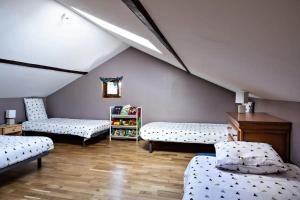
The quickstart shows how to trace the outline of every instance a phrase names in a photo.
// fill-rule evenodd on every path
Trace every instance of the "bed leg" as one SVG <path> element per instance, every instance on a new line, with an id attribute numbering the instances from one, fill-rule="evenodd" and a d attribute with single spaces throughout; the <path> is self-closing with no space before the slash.
<path id="1" fill-rule="evenodd" d="M 86 147 L 86 140 L 85 137 L 82 141 L 82 147 Z"/>
<path id="2" fill-rule="evenodd" d="M 149 141 L 149 148 L 148 146 L 149 150 L 149 153 L 152 153 L 153 151 L 153 146 L 152 141 Z"/>
<path id="3" fill-rule="evenodd" d="M 39 170 L 42 166 L 42 158 L 38 158 L 37 161 L 37 166 Z"/>

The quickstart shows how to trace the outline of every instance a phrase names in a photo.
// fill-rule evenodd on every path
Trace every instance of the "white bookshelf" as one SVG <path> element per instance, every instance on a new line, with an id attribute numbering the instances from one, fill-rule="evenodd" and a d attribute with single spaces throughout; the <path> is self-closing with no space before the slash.
<path id="1" fill-rule="evenodd" d="M 110 140 L 113 139 L 130 139 L 138 141 L 139 139 L 139 132 L 142 125 L 142 109 L 141 107 L 137 107 L 137 111 L 135 115 L 125 115 L 113 114 L 113 108 L 116 106 L 110 106 Z M 120 122 L 126 121 L 130 121 L 128 120 L 135 120 L 136 124 L 134 125 L 125 125 Z M 135 135 L 134 136 L 127 134 L 127 133 L 131 131 L 135 131 Z M 119 121 L 120 123 L 119 125 L 115 125 L 114 126 L 113 121 Z M 120 129 L 123 134 L 119 134 L 119 131 Z M 118 134 L 115 133 L 116 130 L 118 130 L 117 132 Z M 125 130 L 125 135 L 124 133 Z"/>

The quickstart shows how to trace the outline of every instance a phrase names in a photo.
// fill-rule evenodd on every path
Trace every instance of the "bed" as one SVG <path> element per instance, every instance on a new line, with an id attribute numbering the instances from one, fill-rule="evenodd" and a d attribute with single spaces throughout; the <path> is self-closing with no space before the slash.
<path id="1" fill-rule="evenodd" d="M 27 132 L 42 133 L 59 134 L 79 136 L 83 139 L 82 145 L 85 146 L 85 142 L 89 139 L 97 136 L 102 135 L 108 132 L 110 125 L 109 120 L 92 120 L 80 119 L 58 118 L 48 118 L 44 105 L 43 100 L 39 98 L 25 98 L 24 100 L 26 111 L 28 121 L 22 123 L 22 129 L 25 133 Z"/>
<path id="2" fill-rule="evenodd" d="M 49 151 L 53 149 L 54 147 L 53 143 L 51 139 L 46 137 L 34 137 L 14 136 L 0 136 L 0 172 L 6 171 L 14 167 L 34 160 L 38 160 L 38 167 L 40 168 L 42 163 L 41 162 L 41 158 L 46 155 L 47 155 Z"/>
<path id="3" fill-rule="evenodd" d="M 41 132 L 57 134 L 60 134 L 73 135 L 81 137 L 87 140 L 98 135 L 99 134 L 101 134 L 109 129 L 110 125 L 109 121 L 107 120 L 87 120 L 79 119 L 57 118 L 50 118 L 48 119 L 31 121 L 27 121 L 22 124 L 22 130 L 26 132 L 26 131 Z"/>
<path id="4" fill-rule="evenodd" d="M 214 144 L 218 142 L 227 140 L 228 135 L 227 124 L 198 123 L 182 123 L 160 122 L 153 122 L 145 125 L 141 128 L 140 133 L 141 138 L 149 142 L 149 152 L 153 151 L 152 141 L 168 142 L 189 143 L 212 144 Z"/>
<path id="5" fill-rule="evenodd" d="M 227 171 L 220 170 L 215 167 L 215 157 L 205 156 L 195 156 L 190 162 L 184 174 L 184 193 L 183 200 L 218 199 L 232 199 L 249 200 L 253 199 L 258 200 L 279 200 L 281 199 L 300 200 L 300 169 L 296 166 L 292 164 L 287 164 L 289 170 L 285 173 L 279 174 L 265 175 L 243 174 Z"/>

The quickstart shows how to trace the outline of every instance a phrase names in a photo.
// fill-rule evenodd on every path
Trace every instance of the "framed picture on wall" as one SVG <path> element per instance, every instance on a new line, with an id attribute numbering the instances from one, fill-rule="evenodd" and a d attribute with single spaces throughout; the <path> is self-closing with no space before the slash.
<path id="1" fill-rule="evenodd" d="M 120 98 L 121 96 L 121 82 L 123 77 L 111 78 L 106 78 L 100 77 L 100 79 L 102 82 L 102 97 L 105 98 Z"/>

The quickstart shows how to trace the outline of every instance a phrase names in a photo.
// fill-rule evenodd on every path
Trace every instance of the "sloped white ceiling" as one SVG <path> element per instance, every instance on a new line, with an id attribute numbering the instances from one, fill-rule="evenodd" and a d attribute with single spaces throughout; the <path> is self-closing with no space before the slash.
<path id="1" fill-rule="evenodd" d="M 205 0 L 140 0 L 168 40 L 193 74 L 233 91 L 248 91 L 255 96 L 268 99 L 295 101 L 300 102 L 300 27 L 299 23 L 300 15 L 300 1 L 294 0 L 283 1 L 279 0 L 235 0 L 231 1 Z M 25 1 L 9 0 L 2 0 L 0 6 L 0 24 L 1 28 L 0 47 L 0 57 L 10 59 L 76 70 L 88 71 L 125 49 L 129 45 L 167 62 L 183 70 L 183 68 L 170 53 L 136 17 L 121 0 L 59 0 L 65 7 L 54 1 L 46 0 L 29 0 Z M 121 36 L 95 26 L 66 8 L 66 7 L 79 9 L 93 16 L 148 39 L 152 44 L 163 53 L 160 54 Z M 61 20 L 64 13 L 70 20 Z M 53 93 L 55 89 L 48 89 L 47 94 Z M 10 79 L 14 79 L 13 73 L 9 73 Z M 0 75 L 0 84 L 5 84 L 2 80 Z M 59 85 L 56 90 L 66 84 Z M 36 87 L 41 87 L 38 83 Z"/>
<path id="2" fill-rule="evenodd" d="M 128 47 L 128 45 L 92 24 L 56 2 L 49 0 L 28 0 L 24 1 L 14 0 L 1 0 L 0 7 L 0 58 L 43 65 L 60 68 L 87 72 L 119 53 Z M 22 69 L 16 66 L 0 64 L 0 98 L 32 96 L 46 96 L 54 92 L 69 83 L 81 76 L 62 72 L 53 72 L 46 70 L 43 72 L 39 70 L 26 68 Z"/>
<path id="3" fill-rule="evenodd" d="M 48 92 L 54 91 L 80 77 L 82 75 L 68 73 L 64 73 L 53 71 L 45 70 L 43 69 L 25 68 L 21 66 L 11 65 L 2 64 L 0 70 L 0 88 L 1 98 L 16 97 L 29 97 L 33 96 L 44 97 L 50 94 Z"/>
<path id="4" fill-rule="evenodd" d="M 259 97 L 270 99 L 294 101 L 300 101 L 300 26 L 299 22 L 300 18 L 300 1 L 294 0 L 283 1 L 281 0 L 222 1 L 212 0 L 207 1 L 201 0 L 191 0 L 187 1 L 175 0 L 166 0 L 162 1 L 156 0 L 140 0 L 161 29 L 190 69 L 193 74 L 202 77 L 234 91 L 241 90 L 246 90 Z"/>
<path id="5" fill-rule="evenodd" d="M 283 1 L 279 0 L 237 0 L 229 1 L 207 0 L 140 0 L 162 32 L 193 74 L 233 91 L 248 91 L 255 96 L 268 99 L 295 101 L 300 101 L 300 28 L 299 22 L 300 16 L 300 1 L 296 0 Z M 171 55 L 123 3 L 121 0 L 60 0 L 64 3 L 82 10 L 118 26 L 123 27 L 150 40 L 163 54 L 159 55 L 122 38 L 126 42 L 135 47 L 176 66 L 180 67 Z"/>
<path id="6" fill-rule="evenodd" d="M 83 0 L 56 0 L 71 9 L 74 8 L 78 9 L 98 18 L 114 25 L 121 28 L 150 40 L 152 44 L 163 53 L 158 53 L 128 39 L 112 32 L 107 31 L 127 44 L 136 48 L 157 58 L 165 61 L 181 69 L 184 69 L 173 56 L 160 42 L 136 17 L 121 0 L 91 0 L 87 1 Z"/>

